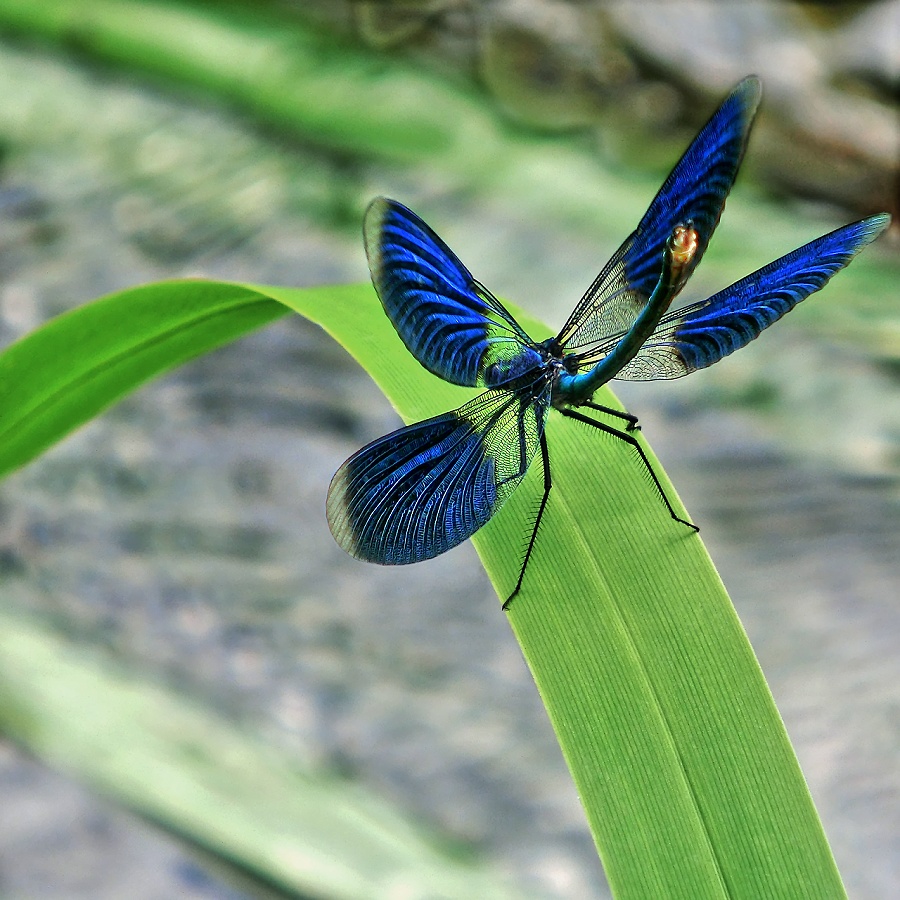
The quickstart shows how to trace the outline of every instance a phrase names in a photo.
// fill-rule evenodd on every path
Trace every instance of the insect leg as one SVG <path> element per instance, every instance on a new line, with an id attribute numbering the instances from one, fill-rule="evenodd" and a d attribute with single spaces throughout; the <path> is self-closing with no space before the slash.
<path id="1" fill-rule="evenodd" d="M 515 596 L 519 593 L 530 557 L 536 541 L 539 525 L 544 512 L 552 485 L 549 456 L 545 432 L 542 430 L 540 434 L 540 444 L 544 477 L 544 490 L 527 548 L 515 588 L 503 604 L 502 609 L 507 610 Z"/>
<path id="2" fill-rule="evenodd" d="M 626 429 L 627 431 L 640 430 L 637 416 L 589 401 L 585 401 L 582 405 L 592 409 L 624 420 L 628 422 Z"/>
<path id="3" fill-rule="evenodd" d="M 607 433 L 624 441 L 636 450 L 655 485 L 672 518 L 698 532 L 700 527 L 677 515 L 646 455 L 640 444 L 634 436 L 626 431 L 619 430 L 592 419 L 571 409 L 563 409 L 559 411 L 564 415 L 582 422 L 590 426 Z"/>

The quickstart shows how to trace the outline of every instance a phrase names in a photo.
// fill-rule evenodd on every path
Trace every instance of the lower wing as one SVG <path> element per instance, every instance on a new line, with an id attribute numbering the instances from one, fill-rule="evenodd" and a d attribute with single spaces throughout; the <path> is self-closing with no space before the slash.
<path id="1" fill-rule="evenodd" d="M 387 565 L 414 563 L 440 555 L 470 537 L 487 522 L 519 484 L 537 450 L 549 407 L 549 391 L 535 402 L 529 389 L 524 394 L 501 390 L 487 391 L 458 409 L 400 429 L 369 444 L 345 462 L 336 473 L 329 488 L 326 511 L 329 526 L 338 544 L 356 558 Z"/>

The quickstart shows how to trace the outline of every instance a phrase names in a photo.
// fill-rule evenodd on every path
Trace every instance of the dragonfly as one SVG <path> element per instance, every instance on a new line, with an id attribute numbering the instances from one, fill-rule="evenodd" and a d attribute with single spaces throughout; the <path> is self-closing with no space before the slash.
<path id="1" fill-rule="evenodd" d="M 425 369 L 453 384 L 484 389 L 477 397 L 456 409 L 397 430 L 368 444 L 343 463 L 329 484 L 326 517 L 336 542 L 354 558 L 385 565 L 413 564 L 445 553 L 484 527 L 521 483 L 538 453 L 543 469 L 543 490 L 514 588 L 502 606 L 505 610 L 520 591 L 552 488 L 550 456 L 545 425 L 552 410 L 620 440 L 636 454 L 673 521 L 696 532 L 699 528 L 677 512 L 635 434 L 637 417 L 592 401 L 596 390 L 612 379 L 639 381 L 678 378 L 711 365 L 748 343 L 825 283 L 889 225 L 889 214 L 874 215 L 821 236 L 747 276 L 709 298 L 671 310 L 672 303 L 704 255 L 738 171 L 761 94 L 760 80 L 751 75 L 734 88 L 677 162 L 641 220 L 592 283 L 557 336 L 535 342 L 497 298 L 477 280 L 428 224 L 401 203 L 379 196 L 365 213 L 363 235 L 372 280 L 385 312 L 408 350 Z"/>

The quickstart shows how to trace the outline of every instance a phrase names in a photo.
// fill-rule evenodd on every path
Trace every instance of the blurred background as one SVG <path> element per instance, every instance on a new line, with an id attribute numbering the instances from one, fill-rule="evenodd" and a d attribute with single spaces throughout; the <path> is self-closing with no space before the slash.
<path id="1" fill-rule="evenodd" d="M 147 386 L 4 482 L 0 491 L 0 728 L 0 897 L 130 898 L 299 896 L 604 898 L 609 894 L 574 788 L 519 650 L 470 545 L 416 568 L 371 568 L 346 557 L 330 539 L 322 509 L 329 478 L 346 456 L 400 421 L 368 379 L 319 329 L 293 315 Z M 295 286 L 367 280 L 359 223 L 369 198 L 385 193 L 416 209 L 493 291 L 539 315 L 554 330 L 643 213 L 669 169 L 733 84 L 753 71 L 764 79 L 764 102 L 734 194 L 686 300 L 697 300 L 837 225 L 883 210 L 898 214 L 900 7 L 889 0 L 836 4 L 509 0 L 405 0 L 401 2 L 0 2 L 0 336 L 4 346 L 54 316 L 102 294 L 145 281 L 188 275 Z M 900 307 L 897 225 L 826 289 L 740 354 L 680 382 L 616 386 L 678 488 L 736 605 L 776 698 L 851 896 L 885 898 L 900 884 Z M 425 889 L 400 866 L 385 875 L 385 852 L 358 853 L 366 887 L 341 892 L 328 880 L 340 857 L 354 858 L 367 814 L 399 859 L 405 847 L 447 890 Z M 314 849 L 302 836 L 330 808 L 347 810 L 332 843 Z M 450 870 L 482 887 L 451 889 Z M 309 791 L 306 813 L 290 804 Z"/>

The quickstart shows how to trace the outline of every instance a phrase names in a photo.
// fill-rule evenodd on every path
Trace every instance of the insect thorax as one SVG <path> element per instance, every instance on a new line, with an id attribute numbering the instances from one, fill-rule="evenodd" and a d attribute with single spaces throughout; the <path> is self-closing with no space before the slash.
<path id="1" fill-rule="evenodd" d="M 535 380 L 546 366 L 546 361 L 543 355 L 532 347 L 524 347 L 508 358 L 493 358 L 484 368 L 482 377 L 485 385 L 490 388 L 501 387 L 510 390 L 515 390 L 520 383 L 529 383 Z"/>

